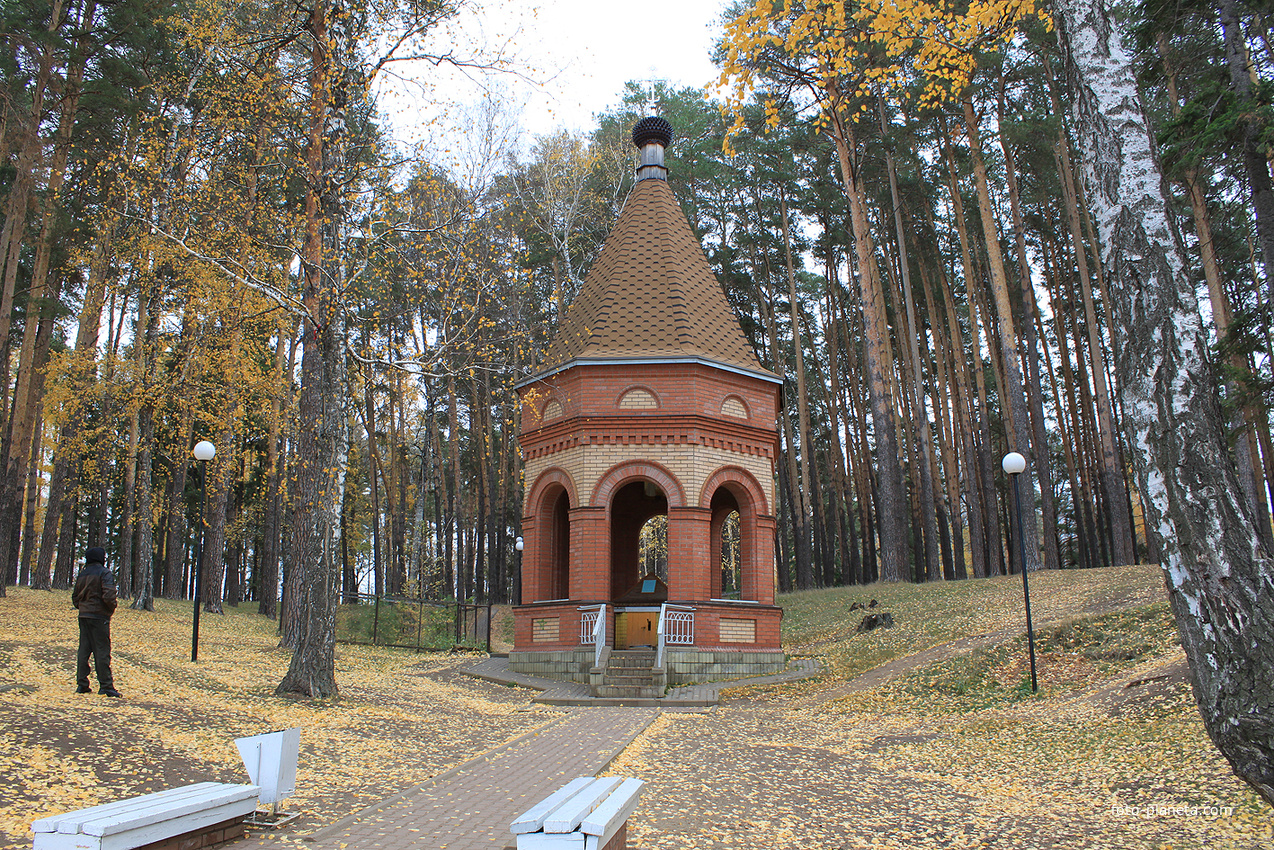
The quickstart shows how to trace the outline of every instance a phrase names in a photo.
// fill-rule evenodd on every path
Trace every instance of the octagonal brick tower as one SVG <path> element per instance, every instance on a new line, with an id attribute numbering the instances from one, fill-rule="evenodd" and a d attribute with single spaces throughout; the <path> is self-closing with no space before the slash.
<path id="1" fill-rule="evenodd" d="M 667 182 L 664 154 L 673 128 L 663 118 L 647 117 L 635 126 L 632 139 L 640 152 L 637 182 L 538 371 L 518 386 L 522 405 L 519 439 L 525 462 L 521 604 L 515 607 L 515 648 L 509 657 L 512 669 L 585 682 L 597 658 L 614 649 L 658 645 L 661 619 L 666 643 L 661 659 L 669 684 L 780 670 L 784 663 L 779 634 L 782 612 L 776 605 L 774 468 L 778 444 L 776 417 L 781 378 L 760 365 Z M 638 559 L 638 534 L 650 517 L 667 514 L 667 578 L 644 573 Z M 733 511 L 739 513 L 739 598 L 724 599 L 722 589 L 722 530 Z M 593 630 L 604 613 L 604 634 Z"/>

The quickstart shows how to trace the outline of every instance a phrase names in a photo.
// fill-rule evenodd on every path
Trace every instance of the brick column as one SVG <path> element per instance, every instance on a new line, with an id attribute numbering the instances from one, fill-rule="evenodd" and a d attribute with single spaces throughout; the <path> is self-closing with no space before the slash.
<path id="1" fill-rule="evenodd" d="M 569 581 L 570 588 L 569 597 L 574 600 L 611 600 L 610 577 L 610 540 L 606 508 L 588 506 L 570 509 L 570 557 L 571 571 Z"/>
<path id="2" fill-rule="evenodd" d="M 670 599 L 682 601 L 705 601 L 711 598 L 711 512 L 709 508 L 686 507 L 670 507 L 668 513 L 668 579 Z"/>
<path id="3" fill-rule="evenodd" d="M 728 512 L 721 512 L 711 518 L 710 535 L 709 566 L 710 596 L 719 599 L 722 595 L 722 573 L 721 569 L 723 542 L 723 525 Z"/>
<path id="4" fill-rule="evenodd" d="M 775 568 L 774 551 L 777 524 L 774 516 L 750 516 L 741 518 L 742 578 L 742 599 L 774 605 L 777 576 Z"/>
<path id="5" fill-rule="evenodd" d="M 521 528 L 524 546 L 520 561 L 521 577 L 521 602 L 526 603 L 539 601 L 545 598 L 544 593 L 547 581 L 547 566 L 550 555 L 547 551 L 547 543 L 533 516 L 523 516 Z"/>

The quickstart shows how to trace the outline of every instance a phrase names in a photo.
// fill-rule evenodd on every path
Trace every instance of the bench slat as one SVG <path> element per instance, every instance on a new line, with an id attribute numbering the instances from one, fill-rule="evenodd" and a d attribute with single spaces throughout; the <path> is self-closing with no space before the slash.
<path id="1" fill-rule="evenodd" d="M 596 836 L 607 836 L 608 832 L 617 831 L 637 807 L 644 781 L 633 778 L 627 778 L 599 805 L 582 820 L 579 830 L 586 834 Z"/>
<path id="2" fill-rule="evenodd" d="M 545 820 L 543 827 L 544 833 L 569 833 L 575 830 L 583 820 L 621 780 L 615 777 L 596 779 L 564 803 Z"/>
<path id="3" fill-rule="evenodd" d="M 41 833 L 34 835 L 34 850 L 128 850 L 207 828 L 221 822 L 244 817 L 256 809 L 256 798 L 252 798 L 214 806 L 176 818 L 104 836 L 85 834 Z"/>
<path id="4" fill-rule="evenodd" d="M 126 850 L 204 828 L 223 821 L 248 815 L 257 808 L 258 786 L 205 782 L 130 798 L 42 819 L 33 823 L 35 850 Z"/>
<path id="5" fill-rule="evenodd" d="M 181 799 L 199 790 L 222 784 L 222 782 L 196 782 L 196 785 L 187 785 L 182 788 L 172 788 L 165 791 L 157 791 L 153 794 L 145 794 L 90 807 L 73 812 L 55 814 L 31 823 L 31 832 L 57 832 L 57 828 L 64 821 L 82 822 L 86 819 L 128 808 L 142 800 Z"/>
<path id="6" fill-rule="evenodd" d="M 592 777 L 580 777 L 573 780 L 517 818 L 510 827 L 511 833 L 516 835 L 538 831 L 547 818 L 558 808 L 575 794 L 594 781 Z"/>
<path id="7" fill-rule="evenodd" d="M 101 837 L 100 850 L 128 850 L 207 828 L 224 821 L 248 816 L 256 809 L 257 797 L 228 803 L 189 814 L 179 819 L 164 821 L 148 825 L 142 829 L 116 833 Z"/>
<path id="8" fill-rule="evenodd" d="M 79 831 L 89 835 L 106 836 L 121 832 L 134 830 L 154 824 L 185 817 L 213 807 L 221 807 L 251 801 L 249 811 L 256 809 L 259 787 L 252 785 L 225 785 L 220 788 L 210 789 L 180 801 L 150 801 L 146 804 L 126 811 L 119 811 L 97 816 L 81 822 Z"/>
<path id="9" fill-rule="evenodd" d="M 586 850 L 586 836 L 582 833 L 550 834 L 539 832 L 535 833 L 519 834 L 517 838 L 517 850 Z"/>
<path id="10" fill-rule="evenodd" d="M 73 822 L 78 823 L 96 816 L 107 814 L 130 807 L 142 801 L 159 800 L 179 800 L 210 787 L 215 787 L 224 783 L 205 782 L 111 802 L 72 812 L 42 818 L 32 823 L 32 831 L 36 833 L 57 832 L 62 822 Z"/>

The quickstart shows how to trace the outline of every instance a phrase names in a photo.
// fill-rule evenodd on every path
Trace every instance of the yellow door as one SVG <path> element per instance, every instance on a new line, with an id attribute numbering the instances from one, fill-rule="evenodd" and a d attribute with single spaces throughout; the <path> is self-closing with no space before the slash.
<path id="1" fill-rule="evenodd" d="M 645 646 L 655 647 L 657 640 L 657 612 L 636 611 L 627 613 L 626 648 Z"/>

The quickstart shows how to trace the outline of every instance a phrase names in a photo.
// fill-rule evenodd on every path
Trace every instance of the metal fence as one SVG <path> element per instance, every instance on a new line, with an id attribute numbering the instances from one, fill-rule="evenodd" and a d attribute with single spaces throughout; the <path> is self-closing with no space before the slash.
<path id="1" fill-rule="evenodd" d="M 337 640 L 342 643 L 413 649 L 417 651 L 444 651 L 457 648 L 489 650 L 491 641 L 491 605 L 433 601 L 359 594 L 345 597 L 337 612 Z"/>

